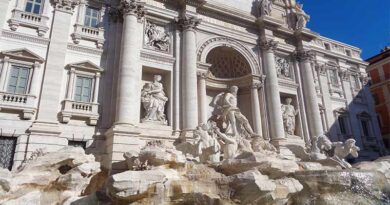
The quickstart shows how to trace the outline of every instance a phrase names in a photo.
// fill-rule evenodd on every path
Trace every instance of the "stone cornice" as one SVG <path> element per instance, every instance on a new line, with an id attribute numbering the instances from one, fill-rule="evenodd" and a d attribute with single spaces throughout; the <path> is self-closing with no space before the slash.
<path id="1" fill-rule="evenodd" d="M 144 9 L 145 3 L 138 0 L 121 0 L 119 8 L 122 14 L 125 15 L 133 15 L 137 17 L 140 20 L 145 16 L 146 12 L 145 7 Z"/>
<path id="2" fill-rule="evenodd" d="M 198 18 L 193 16 L 183 16 L 185 17 L 177 18 L 176 21 L 177 25 L 183 30 L 195 30 L 197 26 L 201 23 L 201 19 Z"/>
<path id="3" fill-rule="evenodd" d="M 67 49 L 83 53 L 85 53 L 93 55 L 102 55 L 103 51 L 102 49 L 96 49 L 92 48 L 79 45 L 72 44 L 68 44 L 67 47 Z"/>
<path id="4" fill-rule="evenodd" d="M 33 36 L 31 35 L 15 32 L 6 30 L 2 30 L 2 32 L 1 36 L 7 38 L 9 38 L 19 40 L 26 41 L 30 43 L 35 43 L 40 44 L 46 46 L 49 44 L 50 40 L 46 38 Z"/>

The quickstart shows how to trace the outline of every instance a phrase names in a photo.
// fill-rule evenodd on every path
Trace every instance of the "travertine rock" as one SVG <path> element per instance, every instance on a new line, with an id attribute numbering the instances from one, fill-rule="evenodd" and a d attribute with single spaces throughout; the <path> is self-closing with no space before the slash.
<path id="1" fill-rule="evenodd" d="M 154 170 L 136 171 L 128 171 L 113 175 L 108 179 L 107 186 L 107 191 L 110 196 L 114 199 L 121 200 L 125 200 L 131 202 L 144 198 L 147 193 L 148 189 L 152 188 L 152 186 L 157 186 L 157 184 L 162 184 L 169 180 L 178 180 L 180 177 L 176 170 L 170 169 L 159 168 Z"/>
<path id="2" fill-rule="evenodd" d="M 45 204 L 57 204 L 61 203 L 66 204 L 70 198 L 80 196 L 89 184 L 93 176 L 100 172 L 100 163 L 96 162 L 93 155 L 85 155 L 83 148 L 66 147 L 58 151 L 45 154 L 27 161 L 27 163 L 18 170 L 14 172 L 9 173 L 2 171 L 0 174 L 0 181 L 3 192 L 0 196 L 0 204 L 32 204 L 36 205 Z M 8 176 L 8 180 L 1 180 Z M 10 188 L 7 188 L 7 183 Z"/>
<path id="3" fill-rule="evenodd" d="M 227 160 L 223 161 L 219 168 L 221 172 L 227 175 L 231 175 L 244 172 L 251 169 L 255 168 L 263 174 L 267 175 L 271 178 L 278 178 L 282 177 L 299 170 L 298 164 L 293 160 L 282 159 L 276 155 L 260 153 L 257 152 L 251 153 L 248 152 L 236 157 L 235 159 Z"/>

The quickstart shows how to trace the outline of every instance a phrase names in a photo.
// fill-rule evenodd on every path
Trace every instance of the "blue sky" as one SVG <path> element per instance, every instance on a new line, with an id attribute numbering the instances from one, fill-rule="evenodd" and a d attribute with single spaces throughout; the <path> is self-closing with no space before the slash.
<path id="1" fill-rule="evenodd" d="M 311 17 L 308 27 L 312 30 L 319 33 L 323 36 L 361 48 L 363 51 L 362 58 L 366 59 L 379 53 L 381 49 L 390 44 L 390 0 L 300 0 L 299 2 L 303 3 L 305 12 L 308 13 Z"/>

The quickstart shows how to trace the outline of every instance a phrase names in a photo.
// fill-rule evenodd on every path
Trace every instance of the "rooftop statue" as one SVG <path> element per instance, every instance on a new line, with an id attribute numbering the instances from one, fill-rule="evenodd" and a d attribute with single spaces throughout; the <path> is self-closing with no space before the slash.
<path id="1" fill-rule="evenodd" d="M 306 28 L 307 22 L 309 21 L 310 17 L 310 16 L 305 13 L 303 9 L 303 4 L 296 3 L 296 19 L 297 17 L 296 26 L 295 30 L 301 30 L 305 28 Z"/>
<path id="2" fill-rule="evenodd" d="M 271 14 L 273 4 L 273 0 L 260 0 L 259 5 L 259 12 L 260 16 L 270 16 Z"/>

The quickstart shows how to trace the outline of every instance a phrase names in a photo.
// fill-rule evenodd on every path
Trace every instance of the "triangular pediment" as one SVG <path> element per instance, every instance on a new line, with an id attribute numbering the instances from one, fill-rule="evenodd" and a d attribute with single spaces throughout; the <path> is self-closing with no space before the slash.
<path id="1" fill-rule="evenodd" d="M 74 63 L 68 64 L 69 67 L 73 67 L 74 68 L 85 70 L 93 72 L 103 72 L 103 69 L 99 66 L 95 64 L 88 60 L 87 61 L 83 61 Z"/>
<path id="2" fill-rule="evenodd" d="M 3 51 L 0 53 L 2 57 L 3 56 L 7 56 L 11 58 L 12 59 L 18 59 L 26 61 L 30 61 L 34 62 L 37 61 L 43 63 L 45 60 L 37 54 L 25 48 L 21 48 L 23 49 L 18 49 Z"/>

